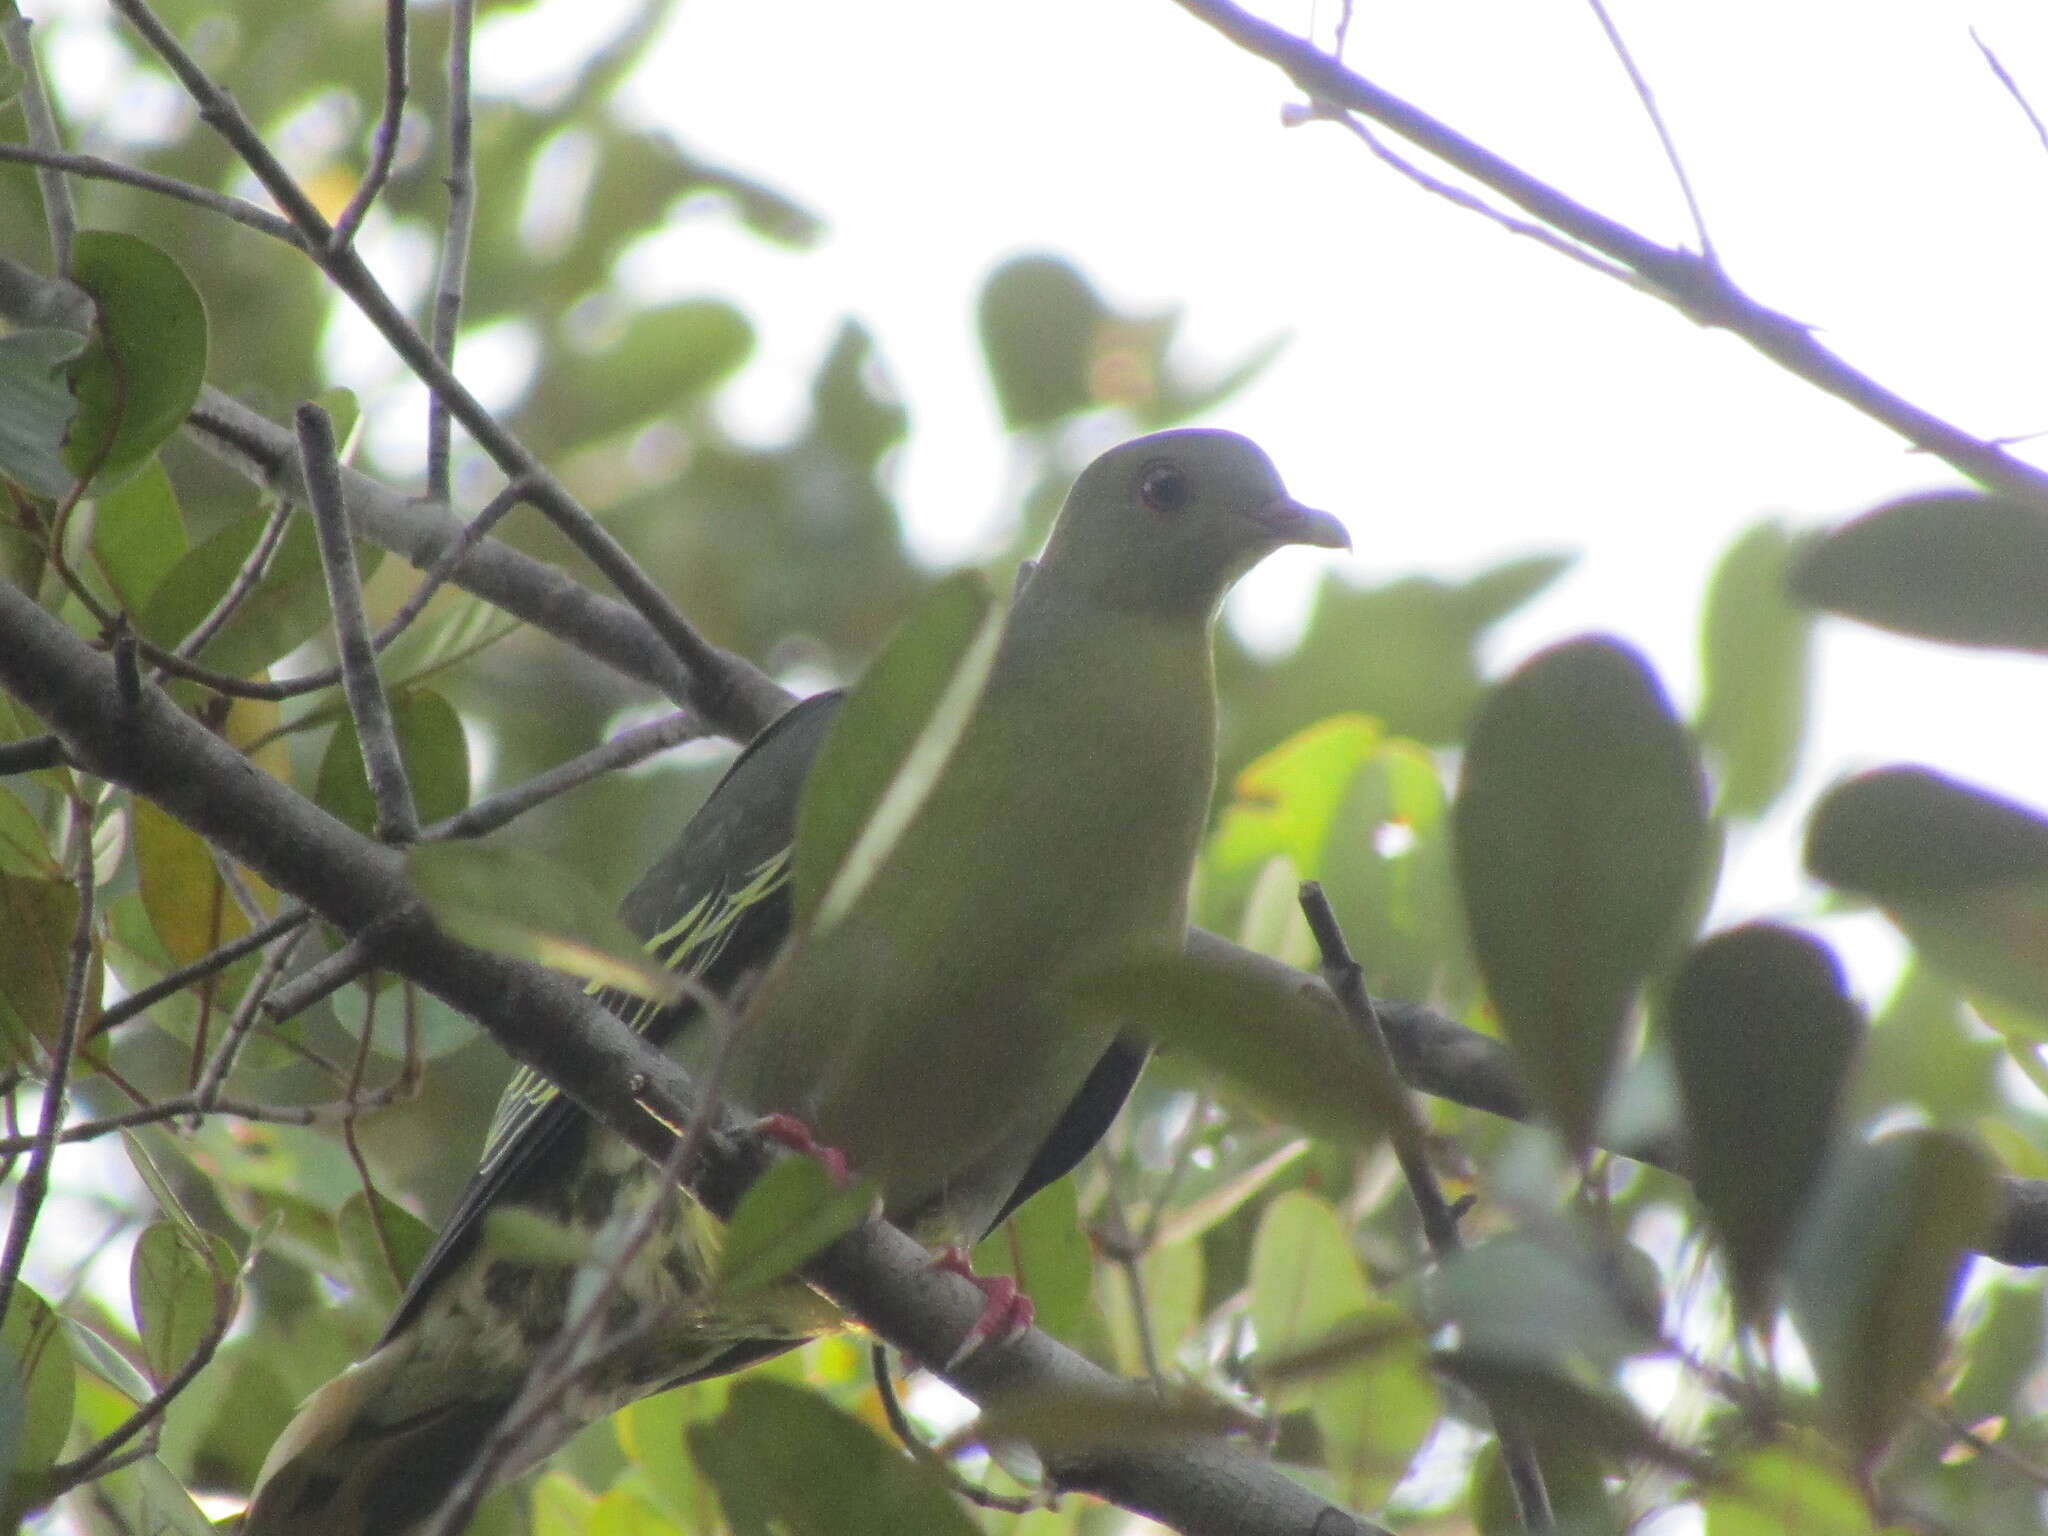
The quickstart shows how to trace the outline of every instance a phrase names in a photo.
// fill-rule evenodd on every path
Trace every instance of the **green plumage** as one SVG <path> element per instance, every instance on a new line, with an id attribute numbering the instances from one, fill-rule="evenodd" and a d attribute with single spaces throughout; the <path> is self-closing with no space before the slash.
<path id="1" fill-rule="evenodd" d="M 1084 472 L 1003 628 L 984 686 L 913 816 L 844 909 L 783 941 L 793 789 L 752 804 L 734 786 L 744 770 L 773 780 L 780 751 L 801 773 L 817 743 L 817 723 L 800 708 L 758 742 L 627 907 L 661 956 L 727 994 L 753 979 L 722 1083 L 733 1108 L 796 1116 L 882 1188 L 886 1212 L 930 1241 L 972 1243 L 1015 1202 L 1079 1157 L 1128 1087 L 1130 1052 L 1113 1050 L 1109 1029 L 1059 1005 L 1076 973 L 1135 950 L 1178 950 L 1185 934 L 1187 884 L 1210 798 L 1215 745 L 1210 628 L 1229 585 L 1281 543 L 1347 543 L 1335 521 L 1291 502 L 1260 450 L 1230 433 L 1178 430 L 1122 445 Z M 520 1204 L 586 1230 L 653 1193 L 650 1168 L 530 1078 L 512 1088 L 479 1174 L 375 1354 L 311 1399 L 274 1451 L 245 1536 L 399 1532 L 431 1511 L 561 1319 L 573 1266 L 494 1256 L 479 1218 L 496 1203 Z M 529 1449 L 538 1458 L 591 1418 L 673 1381 L 742 1365 L 830 1322 L 822 1302 L 794 1283 L 768 1289 L 740 1317 L 699 1304 L 716 1226 L 684 1202 L 621 1288 L 621 1324 L 634 1324 L 636 1345 L 614 1375 L 562 1396 L 555 1425 Z M 680 1029 L 688 1011 L 634 1019 L 700 1066 L 708 1031 Z"/>

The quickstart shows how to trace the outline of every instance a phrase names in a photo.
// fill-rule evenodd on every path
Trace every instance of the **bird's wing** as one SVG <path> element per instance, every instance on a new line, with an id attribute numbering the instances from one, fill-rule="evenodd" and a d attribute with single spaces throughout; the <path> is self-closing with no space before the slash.
<path id="1" fill-rule="evenodd" d="M 798 792 L 841 696 L 835 690 L 804 700 L 773 723 L 736 759 L 675 844 L 650 870 L 623 904 L 624 916 L 665 966 L 691 975 L 715 995 L 725 996 L 771 961 L 789 933 L 789 862 Z M 402 1331 L 435 1287 L 472 1251 L 487 1210 L 507 1196 L 515 1201 L 528 1180 L 544 1180 L 562 1159 L 577 1157 L 591 1126 L 586 1115 L 540 1074 L 522 1065 L 502 1095 L 476 1171 L 408 1286 L 379 1343 Z M 597 999 L 658 1046 L 665 1046 L 700 1017 L 700 1008 L 689 998 L 665 1008 L 606 987 Z"/>

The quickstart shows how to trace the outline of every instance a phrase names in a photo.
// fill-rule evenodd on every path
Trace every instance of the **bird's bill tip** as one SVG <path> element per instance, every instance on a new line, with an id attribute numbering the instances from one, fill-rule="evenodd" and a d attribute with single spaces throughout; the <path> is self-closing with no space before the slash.
<path id="1" fill-rule="evenodd" d="M 1273 499 L 1251 513 L 1252 519 L 1282 542 L 1345 550 L 1353 548 L 1351 538 L 1343 523 L 1329 513 L 1308 507 L 1288 497 L 1282 496 Z"/>

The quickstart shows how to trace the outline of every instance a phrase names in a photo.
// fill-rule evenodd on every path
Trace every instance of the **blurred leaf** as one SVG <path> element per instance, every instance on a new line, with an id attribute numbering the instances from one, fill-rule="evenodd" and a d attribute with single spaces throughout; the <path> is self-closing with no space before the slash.
<path id="1" fill-rule="evenodd" d="M 36 1292 L 17 1279 L 0 1330 L 0 1465 L 10 1469 L 10 1505 L 16 1505 L 58 1458 L 70 1428 L 75 1386 L 73 1361 L 60 1319 Z"/>
<path id="2" fill-rule="evenodd" d="M 687 1454 L 681 1454 L 690 1426 L 714 1419 L 724 1406 L 733 1378 L 718 1378 L 641 1399 L 613 1416 L 612 1426 L 623 1454 L 692 1531 L 710 1531 L 718 1528 L 718 1514 L 714 1491 Z"/>
<path id="3" fill-rule="evenodd" d="M 426 826 L 465 809 L 470 793 L 468 747 L 461 721 L 453 707 L 439 694 L 425 688 L 392 693 L 388 700 L 392 723 L 420 822 Z M 345 714 L 331 737 L 321 761 L 315 798 L 319 805 L 367 837 L 374 835 L 377 816 L 353 719 Z"/>
<path id="4" fill-rule="evenodd" d="M 1707 826 L 1699 762 L 1655 675 L 1634 651 L 1611 639 L 1592 637 L 1556 645 L 1525 664 L 1491 693 L 1472 729 L 1453 815 L 1456 867 L 1474 952 L 1507 1037 L 1539 1098 L 1576 1150 L 1588 1147 L 1637 989 L 1672 950 L 1696 901 Z"/>
<path id="5" fill-rule="evenodd" d="M 1896 632 L 1959 644 L 2048 652 L 2048 611 L 2040 597 L 2048 588 L 2048 514 L 2018 501 L 1959 489 L 1921 494 L 1892 501 L 1838 528 L 1815 544 L 1792 570 L 1791 589 L 1802 600 Z"/>
<path id="6" fill-rule="evenodd" d="M 89 346 L 72 368 L 72 387 L 80 406 L 64 442 L 63 460 L 76 476 L 91 475 L 102 484 L 113 483 L 149 459 L 183 421 L 203 384 L 207 353 L 207 318 L 201 299 L 173 258 L 135 235 L 105 230 L 84 230 L 74 240 L 69 277 L 95 300 L 96 320 Z"/>
<path id="7" fill-rule="evenodd" d="M 66 1316 L 62 1320 L 72 1353 L 79 1366 L 95 1375 L 135 1404 L 140 1404 L 151 1396 L 153 1388 L 150 1382 L 112 1342 L 77 1318 Z"/>
<path id="8" fill-rule="evenodd" d="M 403 1059 L 410 1052 L 430 1063 L 476 1041 L 479 1033 L 474 1021 L 439 998 L 390 972 L 372 972 L 334 993 L 326 1005 L 340 1027 L 358 1039 L 366 1029 L 372 1033 L 371 1050 L 388 1059 Z"/>
<path id="9" fill-rule="evenodd" d="M 50 837 L 35 813 L 11 784 L 0 780 L 0 875 L 24 877 L 39 883 L 50 883 L 61 879 L 62 871 L 50 847 Z M 0 896 L 0 912 L 12 912 L 12 901 Z M 0 977 L 4 977 L 9 967 L 9 959 L 0 956 Z M 0 978 L 0 999 L 8 995 L 7 983 Z"/>
<path id="10" fill-rule="evenodd" d="M 31 1058 L 31 1040 L 53 1040 L 63 1001 L 72 935 L 78 919 L 78 889 L 68 881 L 0 874 L 0 928 L 7 936 L 0 944 L 0 1024 L 4 1024 L 8 1064 L 26 1064 Z"/>
<path id="11" fill-rule="evenodd" d="M 1969 1019 L 1956 984 L 1923 963 L 1909 965 L 1868 1031 L 1849 1088 L 1849 1109 L 1844 1123 L 1862 1123 L 1898 1104 L 1912 1104 L 1938 1124 L 1965 1125 L 2003 1101 L 1996 1085 L 1997 1064 L 2002 1052 L 1998 1043 L 1984 1038 L 1974 1019 Z"/>
<path id="12" fill-rule="evenodd" d="M 1059 1179 L 1027 1202 L 974 1248 L 971 1262 L 979 1275 L 1010 1275 L 1035 1304 L 1035 1325 L 1065 1343 L 1079 1345 L 1094 1320 L 1089 1313 L 1094 1253 L 1081 1223 L 1073 1178 Z"/>
<path id="13" fill-rule="evenodd" d="M 859 1181 L 844 1189 L 835 1187 L 825 1166 L 813 1157 L 783 1156 L 748 1189 L 727 1224 L 714 1287 L 724 1298 L 736 1298 L 788 1276 L 834 1241 L 861 1224 L 879 1196 L 873 1184 Z"/>
<path id="14" fill-rule="evenodd" d="M 1836 785 L 1822 798 L 1809 824 L 1805 860 L 1817 879 L 1876 901 L 1908 934 L 1925 957 L 1962 981 L 2038 1014 L 2048 1015 L 2048 819 L 2028 807 L 1925 769 L 1900 767 L 1876 770 Z"/>
<path id="15" fill-rule="evenodd" d="M 1773 1280 L 1837 1133 L 1839 1101 L 1864 1029 L 1860 1012 L 1846 994 L 1839 962 L 1831 951 L 1802 933 L 1765 923 L 1751 923 L 1717 934 L 1692 950 L 1673 981 L 1663 1014 L 1686 1110 L 1690 1170 L 1696 1191 L 1725 1247 L 1739 1310 L 1753 1327 L 1766 1324 L 1775 1304 Z"/>
<path id="16" fill-rule="evenodd" d="M 1624 1536 L 1624 1522 L 1607 1487 L 1604 1467 L 1592 1448 L 1561 1434 L 1543 1436 L 1538 1462 L 1554 1519 L 1553 1529 L 1565 1536 Z M 1479 1536 L 1521 1536 L 1525 1529 L 1496 1439 L 1482 1449 L 1473 1469 L 1473 1513 Z"/>
<path id="17" fill-rule="evenodd" d="M 181 511 L 170 480 L 160 463 L 152 461 L 122 486 L 99 497 L 92 525 L 92 549 L 99 567 L 116 594 L 120 608 L 137 612 L 188 550 Z"/>
<path id="18" fill-rule="evenodd" d="M 1116 1019 L 1120 1025 L 1171 1050 L 1184 1051 L 1220 1073 L 1275 1114 L 1316 1134 L 1353 1144 L 1377 1139 L 1387 1087 L 1346 1019 L 1300 984 L 1262 969 L 1236 966 L 1226 961 L 1172 956 L 1122 961 L 1080 977 L 1069 991 L 1079 1004 Z"/>
<path id="19" fill-rule="evenodd" d="M 875 660 L 839 712 L 805 783 L 800 805 L 792 886 L 795 920 L 799 927 L 827 927 L 846 911 L 889 856 L 941 774 L 978 699 L 1000 630 L 999 616 L 980 574 L 966 571 L 937 586 Z"/>
<path id="20" fill-rule="evenodd" d="M 1354 776 L 1385 743 L 1378 722 L 1359 714 L 1333 716 L 1299 731 L 1240 771 L 1230 786 L 1231 798 L 1205 853 L 1205 864 L 1225 873 L 1261 867 L 1277 855 L 1289 858 L 1302 878 L 1321 879 L 1324 854 L 1332 839 L 1337 815 Z"/>
<path id="21" fill-rule="evenodd" d="M 1711 579 L 1706 598 L 1701 645 L 1705 695 L 1697 725 L 1699 738 L 1718 766 L 1718 808 L 1726 815 L 1756 818 L 1784 791 L 1796 766 L 1807 712 L 1811 650 L 1812 617 L 1788 601 L 1785 586 L 1790 565 L 1801 544 L 1782 522 L 1771 520 L 1752 525 L 1726 552 Z"/>
<path id="22" fill-rule="evenodd" d="M 1823 1405 L 1859 1463 L 1867 1464 L 1879 1454 L 1937 1358 L 1970 1250 L 1991 1230 L 1996 1198 L 1990 1171 L 1974 1147 L 1947 1132 L 1911 1130 L 1848 1149 L 1822 1185 L 1789 1266 L 1791 1309 L 1820 1379 Z"/>
<path id="23" fill-rule="evenodd" d="M 78 403 L 65 382 L 66 368 L 86 346 L 86 337 L 61 329 L 24 329 L 0 337 L 0 473 L 39 495 L 57 500 L 68 495 L 77 481 L 61 450 Z"/>
<path id="24" fill-rule="evenodd" d="M 160 1387 L 186 1363 L 213 1328 L 216 1291 L 230 1284 L 238 1266 L 232 1251 L 220 1237 L 208 1233 L 208 1254 L 194 1249 L 178 1223 L 161 1219 L 150 1224 L 139 1236 L 130 1259 L 130 1295 L 145 1358 L 153 1381 Z"/>
<path id="25" fill-rule="evenodd" d="M 1657 1467 L 1701 1475 L 1702 1463 L 1659 1435 L 1632 1402 L 1616 1391 L 1584 1382 L 1532 1363 L 1460 1350 L 1438 1354 L 1433 1361 L 1437 1369 L 1479 1395 L 1493 1411 L 1510 1413 L 1532 1433 L 1539 1444 L 1561 1438 L 1574 1447 L 1620 1462 L 1644 1462 Z"/>
<path id="26" fill-rule="evenodd" d="M 2027 1284 L 2000 1283 L 1989 1288 L 1986 1313 L 1962 1343 L 1967 1360 L 1948 1397 L 1948 1408 L 1958 1422 L 1976 1423 L 1990 1416 L 2032 1412 L 2021 1399 L 2034 1375 L 2048 1331 L 2048 1302 L 2038 1287 Z"/>
<path id="27" fill-rule="evenodd" d="M 188 965 L 225 942 L 246 934 L 249 924 L 222 880 L 207 843 L 149 800 L 136 795 L 130 803 L 136 865 L 144 907 L 163 947 L 176 966 Z"/>
<path id="28" fill-rule="evenodd" d="M 1050 256 L 1019 256 L 997 267 L 986 280 L 979 299 L 978 322 L 981 345 L 1005 426 L 1012 431 L 1046 427 L 1096 404 L 1093 374 L 1101 333 L 1112 315 L 1082 274 L 1070 263 Z"/>
<path id="29" fill-rule="evenodd" d="M 385 1310 L 396 1306 L 401 1292 L 434 1240 L 434 1233 L 421 1220 L 381 1194 L 375 1194 L 375 1217 L 366 1194 L 359 1190 L 344 1202 L 335 1217 L 341 1249 L 356 1287 L 377 1299 Z"/>
<path id="30" fill-rule="evenodd" d="M 977 1528 L 936 1474 L 815 1394 L 766 1376 L 743 1378 L 731 1389 L 726 1410 L 715 1422 L 689 1426 L 687 1441 L 700 1469 L 713 1481 L 734 1536 L 766 1536 L 771 1528 L 785 1536 L 898 1536 L 907 1531 L 926 1536 L 975 1536 Z"/>
<path id="31" fill-rule="evenodd" d="M 1733 1476 L 1706 1491 L 1701 1501 L 1706 1536 L 1874 1536 L 1879 1527 L 1852 1483 L 1837 1469 L 1785 1445 L 1753 1451 L 1737 1462 Z"/>
<path id="32" fill-rule="evenodd" d="M 1205 1272 L 1202 1244 L 1189 1241 L 1169 1241 L 1163 1236 L 1139 1259 L 1137 1281 L 1143 1292 L 1143 1318 L 1131 1291 L 1130 1276 L 1114 1263 L 1095 1267 L 1091 1288 L 1119 1371 L 1134 1377 L 1145 1371 L 1147 1358 L 1140 1324 L 1150 1330 L 1151 1356 L 1165 1366 L 1174 1360 L 1199 1323 Z"/>
<path id="33" fill-rule="evenodd" d="M 658 962 L 615 914 L 610 904 L 571 869 L 523 845 L 498 841 L 417 845 L 406 852 L 407 875 L 441 927 L 461 941 L 546 966 L 668 1005 L 685 995 L 683 983 Z"/>
<path id="34" fill-rule="evenodd" d="M 1579 1245 L 1570 1228 L 1562 1228 L 1540 1237 L 1522 1232 L 1499 1235 L 1458 1253 L 1444 1265 L 1436 1300 L 1442 1316 L 1458 1325 L 1462 1352 L 1469 1356 L 1567 1372 L 1584 1365 L 1603 1375 L 1630 1356 L 1656 1348 L 1657 1297 L 1635 1295 L 1636 1278 L 1624 1261 L 1629 1250 L 1611 1258 Z"/>

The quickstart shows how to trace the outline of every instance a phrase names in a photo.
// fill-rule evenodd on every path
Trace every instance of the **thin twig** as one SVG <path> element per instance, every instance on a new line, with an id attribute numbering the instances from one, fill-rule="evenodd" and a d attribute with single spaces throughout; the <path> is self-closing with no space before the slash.
<path id="1" fill-rule="evenodd" d="M 870 1362 L 879 1400 L 888 1426 L 911 1456 L 935 1472 L 955 1494 L 982 1508 L 1019 1515 L 1053 1506 L 1053 1492 L 1049 1488 L 1041 1494 L 999 1495 L 965 1478 L 952 1463 L 919 1436 L 904 1412 L 887 1367 L 887 1346 L 878 1342 L 871 1346 Z"/>
<path id="2" fill-rule="evenodd" d="M 1994 51 L 1982 38 L 1975 28 L 1971 27 L 1968 34 L 1981 52 L 1994 75 L 2019 107 L 2044 147 L 2048 149 L 2048 126 Z"/>
<path id="3" fill-rule="evenodd" d="M 385 1107 L 411 1097 L 418 1085 L 416 1073 L 410 1081 L 403 1071 L 387 1085 L 360 1093 L 354 1100 L 341 1099 L 312 1104 L 271 1104 L 220 1095 L 203 1107 L 194 1092 L 142 1103 L 129 1110 L 64 1126 L 56 1139 L 60 1145 L 91 1141 L 125 1129 L 204 1116 L 301 1127 L 340 1123 L 352 1115 Z M 33 1149 L 37 1139 L 32 1133 L 0 1137 L 0 1156 L 14 1156 Z"/>
<path id="4" fill-rule="evenodd" d="M 305 243 L 290 223 L 273 213 L 243 199 L 160 174 L 88 154 L 46 150 L 32 145 L 0 143 L 0 161 L 28 164 L 62 175 L 114 182 L 178 200 L 216 214 L 302 251 Z"/>
<path id="5" fill-rule="evenodd" d="M 191 661 L 231 618 L 265 575 L 290 524 L 291 504 L 280 498 L 233 581 L 205 617 L 176 646 L 172 654 L 182 661 Z"/>
<path id="6" fill-rule="evenodd" d="M 1687 207 L 1705 262 L 1718 269 L 1720 263 L 1691 180 L 1650 86 L 1610 14 L 1603 0 L 1587 0 L 1613 51 L 1633 87 L 1658 139 Z"/>
<path id="7" fill-rule="evenodd" d="M 1133 1236 L 1115 1172 L 1112 1167 L 1102 1212 L 1090 1234 L 1123 1276 L 1142 1369 L 1152 1387 L 1163 1394 L 1167 1385 L 1153 1332 L 1148 1295 L 1142 1271 L 1143 1248 Z"/>
<path id="8" fill-rule="evenodd" d="M 404 1290 L 408 1276 L 399 1261 L 384 1219 L 382 1200 L 359 1143 L 357 1128 L 359 1099 L 376 1025 L 377 995 L 372 988 L 365 1010 L 345 1099 L 350 1108 L 341 1121 L 341 1132 L 345 1150 L 358 1176 L 371 1229 L 388 1272 L 398 1290 Z"/>
<path id="9" fill-rule="evenodd" d="M 301 1012 L 375 967 L 377 944 L 371 935 L 359 935 L 270 995 L 262 1005 L 273 1023 L 279 1023 Z"/>
<path id="10" fill-rule="evenodd" d="M 304 907 L 293 903 L 269 921 L 122 999 L 102 1012 L 87 1038 L 88 1044 L 115 1027 L 139 1015 L 196 982 L 223 969 L 305 923 L 310 915 Z"/>
<path id="11" fill-rule="evenodd" d="M 357 733 L 361 757 L 376 808 L 376 836 L 384 843 L 402 845 L 418 840 L 418 817 L 389 705 L 377 669 L 341 487 L 332 421 L 322 407 L 310 402 L 299 406 L 296 420 L 312 516 L 326 578 L 345 693 Z"/>
<path id="12" fill-rule="evenodd" d="M 471 85 L 471 59 L 474 23 L 474 0 L 455 0 L 451 7 L 448 64 L 448 167 L 445 179 L 449 201 L 434 289 L 431 346 L 434 356 L 452 369 L 466 286 L 476 206 L 476 189 L 473 158 L 473 97 Z M 427 481 L 429 495 L 443 501 L 450 501 L 451 425 L 448 405 L 438 390 L 429 390 Z"/>
<path id="13" fill-rule="evenodd" d="M 389 178 L 396 153 L 408 90 L 406 0 L 386 0 L 384 29 L 385 51 L 384 91 L 381 112 L 373 134 L 371 158 L 361 183 L 335 222 L 330 242 L 336 249 L 347 247 Z"/>
<path id="14" fill-rule="evenodd" d="M 0 40 L 8 60 L 20 77 L 17 91 L 31 147 L 45 155 L 62 154 L 63 144 L 30 37 L 31 23 L 23 16 L 14 0 L 6 0 L 0 15 Z M 68 274 L 78 221 L 68 182 L 62 173 L 45 163 L 38 162 L 37 179 L 51 240 L 54 271 Z"/>
<path id="15" fill-rule="evenodd" d="M 278 975 L 283 971 L 308 929 L 302 924 L 295 924 L 285 933 L 265 957 L 241 999 L 220 1044 L 197 1083 L 194 1094 L 198 1105 L 193 1118 L 193 1127 L 215 1103 Z"/>
<path id="16" fill-rule="evenodd" d="M 423 829 L 419 840 L 429 842 L 483 836 L 538 806 L 604 774 L 641 761 L 671 747 L 702 736 L 702 725 L 688 712 L 678 712 L 621 733 L 603 745 Z"/>
<path id="17" fill-rule="evenodd" d="M 29 1242 L 48 1191 L 50 1167 L 61 1132 L 70 1073 L 87 1002 L 87 980 L 92 952 L 96 893 L 90 808 L 82 799 L 72 799 L 70 829 L 73 842 L 77 914 L 73 929 L 56 1036 L 51 1048 L 50 1069 L 42 1089 L 38 1126 L 27 1164 L 14 1191 L 12 1212 L 0 1258 L 0 1325 L 5 1323 Z"/>
<path id="18" fill-rule="evenodd" d="M 1441 1264 L 1463 1249 L 1456 1214 L 1444 1196 L 1429 1158 L 1427 1125 L 1404 1083 L 1359 966 L 1320 885 L 1312 880 L 1301 885 L 1300 904 L 1319 949 L 1323 979 L 1352 1024 L 1374 1084 L 1374 1105 L 1419 1211 L 1430 1250 Z M 1502 1458 L 1524 1530 L 1533 1534 L 1552 1529 L 1551 1505 L 1533 1439 L 1511 1413 L 1490 1403 Z"/>

